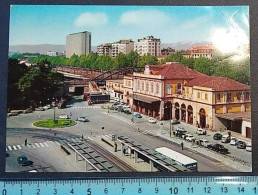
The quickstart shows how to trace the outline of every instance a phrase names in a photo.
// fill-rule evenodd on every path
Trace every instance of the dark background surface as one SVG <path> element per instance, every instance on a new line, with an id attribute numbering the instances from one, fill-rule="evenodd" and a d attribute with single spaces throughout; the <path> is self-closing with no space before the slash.
<path id="1" fill-rule="evenodd" d="M 152 177 L 185 176 L 189 175 L 194 176 L 223 176 L 258 175 L 258 156 L 256 152 L 258 148 L 258 104 L 258 55 L 257 51 L 258 47 L 258 35 L 257 37 L 258 29 L 258 0 L 157 0 L 138 0 L 134 1 L 120 0 L 96 0 L 92 1 L 86 0 L 54 0 L 1 0 L 0 3 L 0 76 L 0 154 L 2 154 L 0 160 L 0 179 L 6 179 L 11 180 L 19 178 L 20 179 L 36 178 L 44 180 L 49 179 L 78 179 L 87 178 L 94 179 L 92 178 L 117 177 L 133 177 L 137 178 L 142 177 Z M 9 26 L 10 6 L 11 4 L 52 5 L 131 5 L 149 5 L 151 6 L 168 5 L 211 6 L 228 6 L 249 5 L 250 15 L 250 26 L 251 70 L 251 92 L 252 106 L 251 104 L 252 112 L 252 128 L 253 138 L 252 136 L 253 150 L 252 154 L 253 158 L 252 173 L 245 173 L 241 172 L 237 173 L 193 173 L 189 174 L 183 173 L 114 173 L 107 174 L 99 173 L 42 173 L 38 174 L 22 173 L 5 173 L 5 155 L 6 141 L 5 137 L 6 133 L 6 123 L 7 79 L 9 35 Z"/>

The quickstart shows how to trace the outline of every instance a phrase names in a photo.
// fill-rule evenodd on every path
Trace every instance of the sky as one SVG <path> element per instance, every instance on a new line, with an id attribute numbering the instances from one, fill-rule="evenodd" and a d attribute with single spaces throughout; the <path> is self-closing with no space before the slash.
<path id="1" fill-rule="evenodd" d="M 135 41 L 140 38 L 152 35 L 156 38 L 160 38 L 162 43 L 178 43 L 176 42 L 206 41 L 233 47 L 229 45 L 249 44 L 249 6 L 102 6 L 84 6 L 48 5 L 15 5 L 10 7 L 10 29 L 9 44 L 13 45 L 28 44 L 26 45 L 43 44 L 58 44 L 65 45 L 67 35 L 73 33 L 85 31 L 91 32 L 92 36 L 92 45 L 96 46 L 102 43 L 110 43 L 124 39 L 131 39 Z"/>

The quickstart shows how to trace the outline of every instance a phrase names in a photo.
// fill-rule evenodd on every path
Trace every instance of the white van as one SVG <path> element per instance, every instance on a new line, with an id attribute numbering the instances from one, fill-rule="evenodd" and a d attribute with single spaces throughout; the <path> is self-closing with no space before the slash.
<path id="1" fill-rule="evenodd" d="M 198 128 L 196 132 L 196 134 L 201 135 L 205 135 L 206 131 L 206 130 L 199 128 Z"/>
<path id="2" fill-rule="evenodd" d="M 223 143 L 230 143 L 230 139 L 229 135 L 223 135 L 221 141 Z"/>

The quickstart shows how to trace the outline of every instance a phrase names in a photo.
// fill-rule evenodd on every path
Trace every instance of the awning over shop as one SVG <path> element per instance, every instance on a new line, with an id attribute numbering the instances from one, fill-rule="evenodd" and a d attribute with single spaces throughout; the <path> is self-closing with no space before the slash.
<path id="1" fill-rule="evenodd" d="M 233 121 L 241 120 L 246 121 L 251 121 L 251 113 L 249 112 L 244 112 L 240 113 L 233 113 L 217 114 L 215 115 L 216 117 L 226 119 Z"/>
<path id="2" fill-rule="evenodd" d="M 151 103 L 149 104 L 159 102 L 160 100 L 150 97 L 146 96 L 138 95 L 134 94 L 133 97 L 134 100 L 137 100 L 142 102 Z"/>

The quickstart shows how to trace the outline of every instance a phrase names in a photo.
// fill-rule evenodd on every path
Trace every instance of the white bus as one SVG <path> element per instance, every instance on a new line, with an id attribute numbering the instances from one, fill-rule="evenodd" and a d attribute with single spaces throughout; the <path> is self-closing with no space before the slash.
<path id="1" fill-rule="evenodd" d="M 154 150 L 163 156 L 166 157 L 171 160 L 180 165 L 193 171 L 198 171 L 197 161 L 189 157 L 175 151 L 165 147 L 159 147 L 161 148 L 157 148 Z"/>

